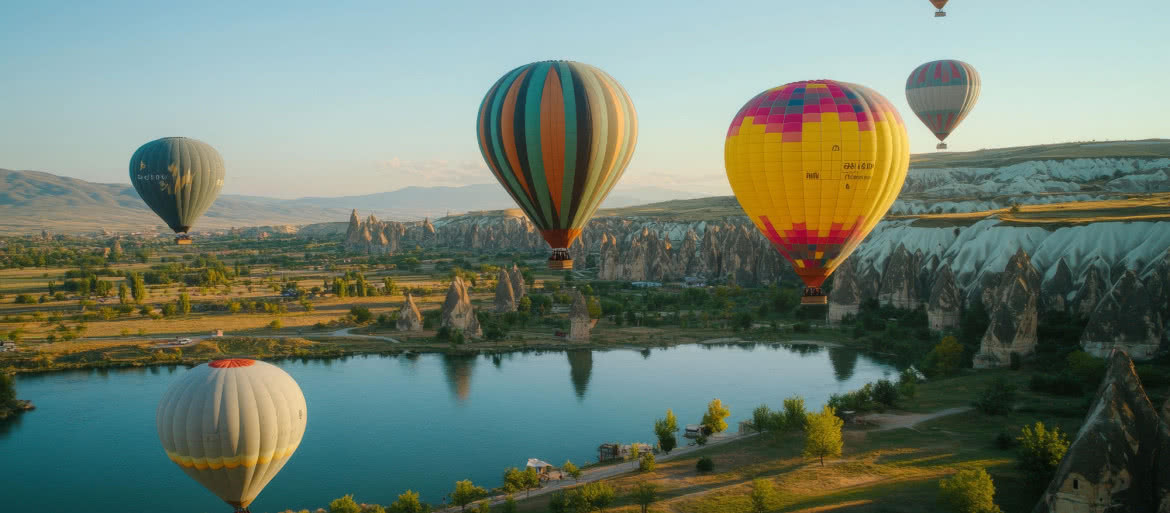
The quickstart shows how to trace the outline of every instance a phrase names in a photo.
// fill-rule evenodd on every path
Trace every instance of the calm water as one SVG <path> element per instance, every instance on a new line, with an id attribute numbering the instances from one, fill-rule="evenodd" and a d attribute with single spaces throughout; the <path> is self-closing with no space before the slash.
<path id="1" fill-rule="evenodd" d="M 468 478 L 485 487 L 498 486 L 503 470 L 535 457 L 554 463 L 596 461 L 596 447 L 603 442 L 653 441 L 652 422 L 672 407 L 682 424 L 697 423 L 710 399 L 719 397 L 731 410 L 731 430 L 761 402 L 778 407 L 785 396 L 801 394 L 810 408 L 819 408 L 831 393 L 850 390 L 895 372 L 893 368 L 846 349 L 758 344 L 753 346 L 683 346 L 670 349 L 515 353 L 501 356 L 458 357 L 427 355 L 412 357 L 361 356 L 331 361 L 287 361 L 278 364 L 298 381 L 308 401 L 308 428 L 299 450 L 251 508 L 255 513 L 319 507 L 344 494 L 352 492 L 359 501 L 389 503 L 406 488 L 418 490 L 426 501 L 439 503 L 457 480 Z M 88 513 L 164 511 L 183 513 L 231 511 L 168 460 L 156 439 L 155 406 L 167 387 L 188 370 L 184 367 L 145 369 L 73 372 L 17 377 L 18 397 L 33 400 L 38 409 L 0 428 L 0 509 L 16 511 L 84 511 Z"/>

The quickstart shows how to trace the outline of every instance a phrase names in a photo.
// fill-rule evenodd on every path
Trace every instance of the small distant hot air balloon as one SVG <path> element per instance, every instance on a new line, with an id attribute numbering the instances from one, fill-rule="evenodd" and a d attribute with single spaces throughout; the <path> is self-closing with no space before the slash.
<path id="1" fill-rule="evenodd" d="M 291 376 L 274 365 L 249 359 L 223 359 L 193 368 L 167 390 L 159 404 L 156 416 L 159 438 L 169 458 L 191 477 L 239 512 L 244 512 L 260 492 L 282 468 L 297 448 L 305 431 L 307 416 L 306 402 L 301 390 Z"/>
<path id="2" fill-rule="evenodd" d="M 945 17 L 946 15 L 945 11 L 943 11 L 943 7 L 947 4 L 948 0 L 930 0 L 930 2 L 937 10 L 934 14 L 935 17 Z"/>
<path id="3" fill-rule="evenodd" d="M 492 172 L 536 227 L 553 250 L 548 266 L 553 269 L 572 269 L 568 249 L 621 176 L 633 155 L 637 137 L 637 118 L 633 104 L 626 92 L 614 78 L 596 67 L 573 61 L 541 61 L 521 66 L 507 73 L 489 89 L 479 109 L 477 132 L 481 153 Z"/>
<path id="4" fill-rule="evenodd" d="M 903 184 L 909 163 L 908 139 L 902 118 L 886 98 L 865 86 L 830 80 L 810 80 L 790 83 L 764 91 L 747 102 L 732 121 L 725 142 L 725 169 L 735 196 L 752 222 L 791 264 L 806 286 L 802 299 L 802 304 L 824 304 L 828 302 L 820 287 L 826 278 L 843 262 L 890 208 Z"/>
<path id="5" fill-rule="evenodd" d="M 213 203 L 223 186 L 225 174 L 223 160 L 216 150 L 204 142 L 184 137 L 166 137 L 149 142 L 141 146 L 132 156 L 129 166 L 130 181 L 142 199 L 174 232 L 181 234 L 176 240 L 179 244 L 191 244 L 191 239 L 186 234 L 194 223 Z"/>
<path id="6" fill-rule="evenodd" d="M 944 140 L 972 110 L 978 99 L 981 81 L 979 75 L 971 65 L 961 61 L 948 59 L 929 62 L 916 67 L 907 80 L 905 92 L 907 100 L 912 110 L 940 141 L 936 148 L 942 150 L 947 148 Z"/>

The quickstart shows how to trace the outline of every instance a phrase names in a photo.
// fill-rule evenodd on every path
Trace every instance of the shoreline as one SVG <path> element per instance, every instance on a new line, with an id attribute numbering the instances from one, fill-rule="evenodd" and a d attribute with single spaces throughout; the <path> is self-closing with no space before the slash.
<path id="1" fill-rule="evenodd" d="M 666 338 L 638 343 L 599 340 L 595 342 L 578 343 L 563 341 L 509 341 L 455 345 L 439 342 L 425 342 L 399 341 L 389 337 L 354 334 L 336 335 L 334 331 L 320 334 L 259 336 L 225 336 L 218 340 L 226 342 L 242 342 L 265 346 L 242 351 L 223 351 L 193 356 L 181 353 L 182 349 L 197 348 L 204 342 L 218 339 L 205 339 L 189 346 L 178 346 L 164 348 L 180 350 L 180 357 L 161 359 L 156 355 L 125 360 L 98 359 L 73 362 L 53 362 L 48 366 L 26 366 L 14 365 L 0 367 L 0 371 L 15 374 L 40 374 L 79 370 L 104 369 L 124 369 L 179 365 L 192 367 L 223 357 L 237 357 L 267 360 L 301 359 L 305 360 L 336 359 L 359 355 L 406 356 L 429 354 L 464 356 L 490 355 L 532 351 L 608 350 L 614 349 L 637 350 L 678 347 L 688 345 L 703 346 L 718 345 L 765 344 L 815 345 L 828 348 L 850 348 L 849 344 L 839 340 L 818 340 L 815 334 L 803 334 L 801 339 L 783 339 L 784 335 L 759 333 L 758 337 L 720 336 L 699 340 L 679 341 Z M 111 347 L 129 346 L 153 351 L 165 349 L 149 343 L 149 339 L 138 343 L 132 342 Z M 347 342 L 378 343 L 386 346 L 375 348 L 355 348 L 342 346 Z M 24 363 L 37 358 L 45 358 L 47 353 L 38 352 Z M 271 347 L 270 341 L 285 346 L 276 348 Z M 866 352 L 861 347 L 855 350 Z"/>
<path id="2" fill-rule="evenodd" d="M 5 421 L 16 418 L 20 414 L 37 409 L 30 400 L 15 399 L 10 407 L 0 408 L 0 421 Z"/>

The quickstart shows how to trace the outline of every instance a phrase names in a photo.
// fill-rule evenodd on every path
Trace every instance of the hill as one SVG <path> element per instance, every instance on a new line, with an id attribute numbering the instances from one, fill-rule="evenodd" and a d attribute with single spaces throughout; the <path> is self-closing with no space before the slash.
<path id="1" fill-rule="evenodd" d="M 289 199 L 223 194 L 199 221 L 195 231 L 247 226 L 286 225 L 303 225 L 345 219 L 354 208 L 388 219 L 409 220 L 440 217 L 449 213 L 489 209 L 501 209 L 513 206 L 511 198 L 496 184 L 476 184 L 459 187 L 407 187 L 393 191 L 361 195 Z M 38 171 L 17 171 L 0 169 L 0 234 L 30 233 L 44 229 L 57 233 L 77 233 L 103 231 L 167 231 L 163 225 L 145 205 L 130 185 L 95 183 Z M 654 187 L 632 187 L 615 190 L 605 205 L 623 206 L 670 198 L 691 197 L 695 194 Z"/>

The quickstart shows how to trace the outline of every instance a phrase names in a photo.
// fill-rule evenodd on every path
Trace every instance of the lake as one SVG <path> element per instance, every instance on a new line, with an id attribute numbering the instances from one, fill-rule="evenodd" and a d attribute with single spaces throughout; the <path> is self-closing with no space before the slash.
<path id="1" fill-rule="evenodd" d="M 870 381 L 897 376 L 895 368 L 848 349 L 804 344 L 742 344 L 734 345 L 689 345 L 648 350 L 540 351 L 462 357 L 437 354 L 398 356 L 365 355 L 334 360 L 274 361 L 300 384 L 308 404 L 308 429 L 297 452 L 251 507 L 256 513 L 327 506 L 332 499 L 351 492 L 359 502 L 391 503 L 406 488 L 421 492 L 423 501 L 439 503 L 457 480 L 469 478 L 487 489 L 499 485 L 506 466 L 523 467 L 528 458 L 540 458 L 558 466 L 568 458 L 579 464 L 596 461 L 598 445 L 605 442 L 655 442 L 652 423 L 672 407 L 681 424 L 698 423 L 710 399 L 719 398 L 731 409 L 730 431 L 762 402 L 778 409 L 786 396 L 802 395 L 809 409 L 819 409 L 831 394 L 855 389 Z M 170 463 L 156 438 L 155 409 L 166 388 L 188 370 L 184 366 L 106 370 L 92 370 L 17 376 L 18 398 L 31 399 L 38 408 L 0 427 L 0 505 L 13 511 L 40 511 L 222 513 L 232 510 Z"/>

